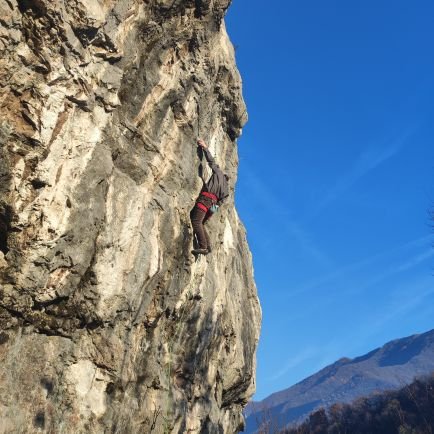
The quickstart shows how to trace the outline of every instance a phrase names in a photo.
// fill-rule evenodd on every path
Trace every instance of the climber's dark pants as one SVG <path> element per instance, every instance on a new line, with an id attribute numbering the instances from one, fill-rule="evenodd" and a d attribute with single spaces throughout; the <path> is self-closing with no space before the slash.
<path id="1" fill-rule="evenodd" d="M 198 243 L 198 247 L 201 249 L 206 249 L 211 250 L 210 239 L 204 225 L 211 215 L 210 211 L 206 212 L 195 205 L 190 214 L 190 216 L 194 234 L 196 235 Z M 197 201 L 196 204 L 199 202 L 203 204 L 208 209 L 212 204 L 211 199 L 205 198 L 201 196 Z"/>

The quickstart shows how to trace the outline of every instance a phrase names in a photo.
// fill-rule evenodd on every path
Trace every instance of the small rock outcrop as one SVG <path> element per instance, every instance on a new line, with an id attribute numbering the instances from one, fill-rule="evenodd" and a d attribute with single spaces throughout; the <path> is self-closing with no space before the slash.
<path id="1" fill-rule="evenodd" d="M 242 409 L 254 391 L 256 347 L 260 328 L 260 311 L 245 234 L 232 202 L 238 162 L 235 142 L 247 117 L 241 91 L 241 82 L 223 20 L 229 0 L 0 0 L 0 418 L 1 433 L 235 433 L 243 427 Z M 201 187 L 195 139 L 202 135 L 231 179 L 232 196 L 209 223 L 213 244 L 213 253 L 196 261 L 190 253 L 193 241 L 188 214 Z"/>

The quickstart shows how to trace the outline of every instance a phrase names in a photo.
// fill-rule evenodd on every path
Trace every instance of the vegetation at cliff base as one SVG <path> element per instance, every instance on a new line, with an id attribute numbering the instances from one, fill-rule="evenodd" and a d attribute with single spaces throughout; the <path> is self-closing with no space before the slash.
<path id="1" fill-rule="evenodd" d="M 298 427 L 286 429 L 281 434 L 423 434 L 434 434 L 434 372 L 430 377 L 418 379 L 409 385 L 402 388 L 397 391 L 392 391 L 359 399 L 351 404 L 335 404 L 327 410 L 321 409 L 311 414 L 308 420 Z"/>

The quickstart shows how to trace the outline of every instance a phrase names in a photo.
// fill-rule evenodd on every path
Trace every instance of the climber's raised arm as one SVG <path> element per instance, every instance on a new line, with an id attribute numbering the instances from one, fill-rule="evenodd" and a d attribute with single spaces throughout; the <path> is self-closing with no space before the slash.
<path id="1" fill-rule="evenodd" d="M 215 161 L 209 150 L 207 145 L 206 144 L 202 139 L 198 139 L 197 142 L 198 146 L 202 147 L 205 157 L 209 165 L 213 172 L 222 172 L 220 168 L 216 162 Z"/>

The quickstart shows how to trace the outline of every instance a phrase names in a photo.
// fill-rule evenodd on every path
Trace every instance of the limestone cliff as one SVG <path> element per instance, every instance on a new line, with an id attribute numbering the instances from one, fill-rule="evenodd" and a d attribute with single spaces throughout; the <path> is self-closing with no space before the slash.
<path id="1" fill-rule="evenodd" d="M 219 164 L 231 175 L 232 194 L 237 172 L 236 140 L 246 119 L 239 75 L 222 19 L 231 0 L 0 0 L 0 284 L 0 433 L 234 433 L 243 426 L 242 409 L 254 390 L 255 353 L 260 323 L 260 312 L 245 233 L 234 207 L 232 196 L 210 223 L 214 251 L 194 262 L 189 214 L 201 186 L 195 140 L 199 135 L 209 142 Z"/>

